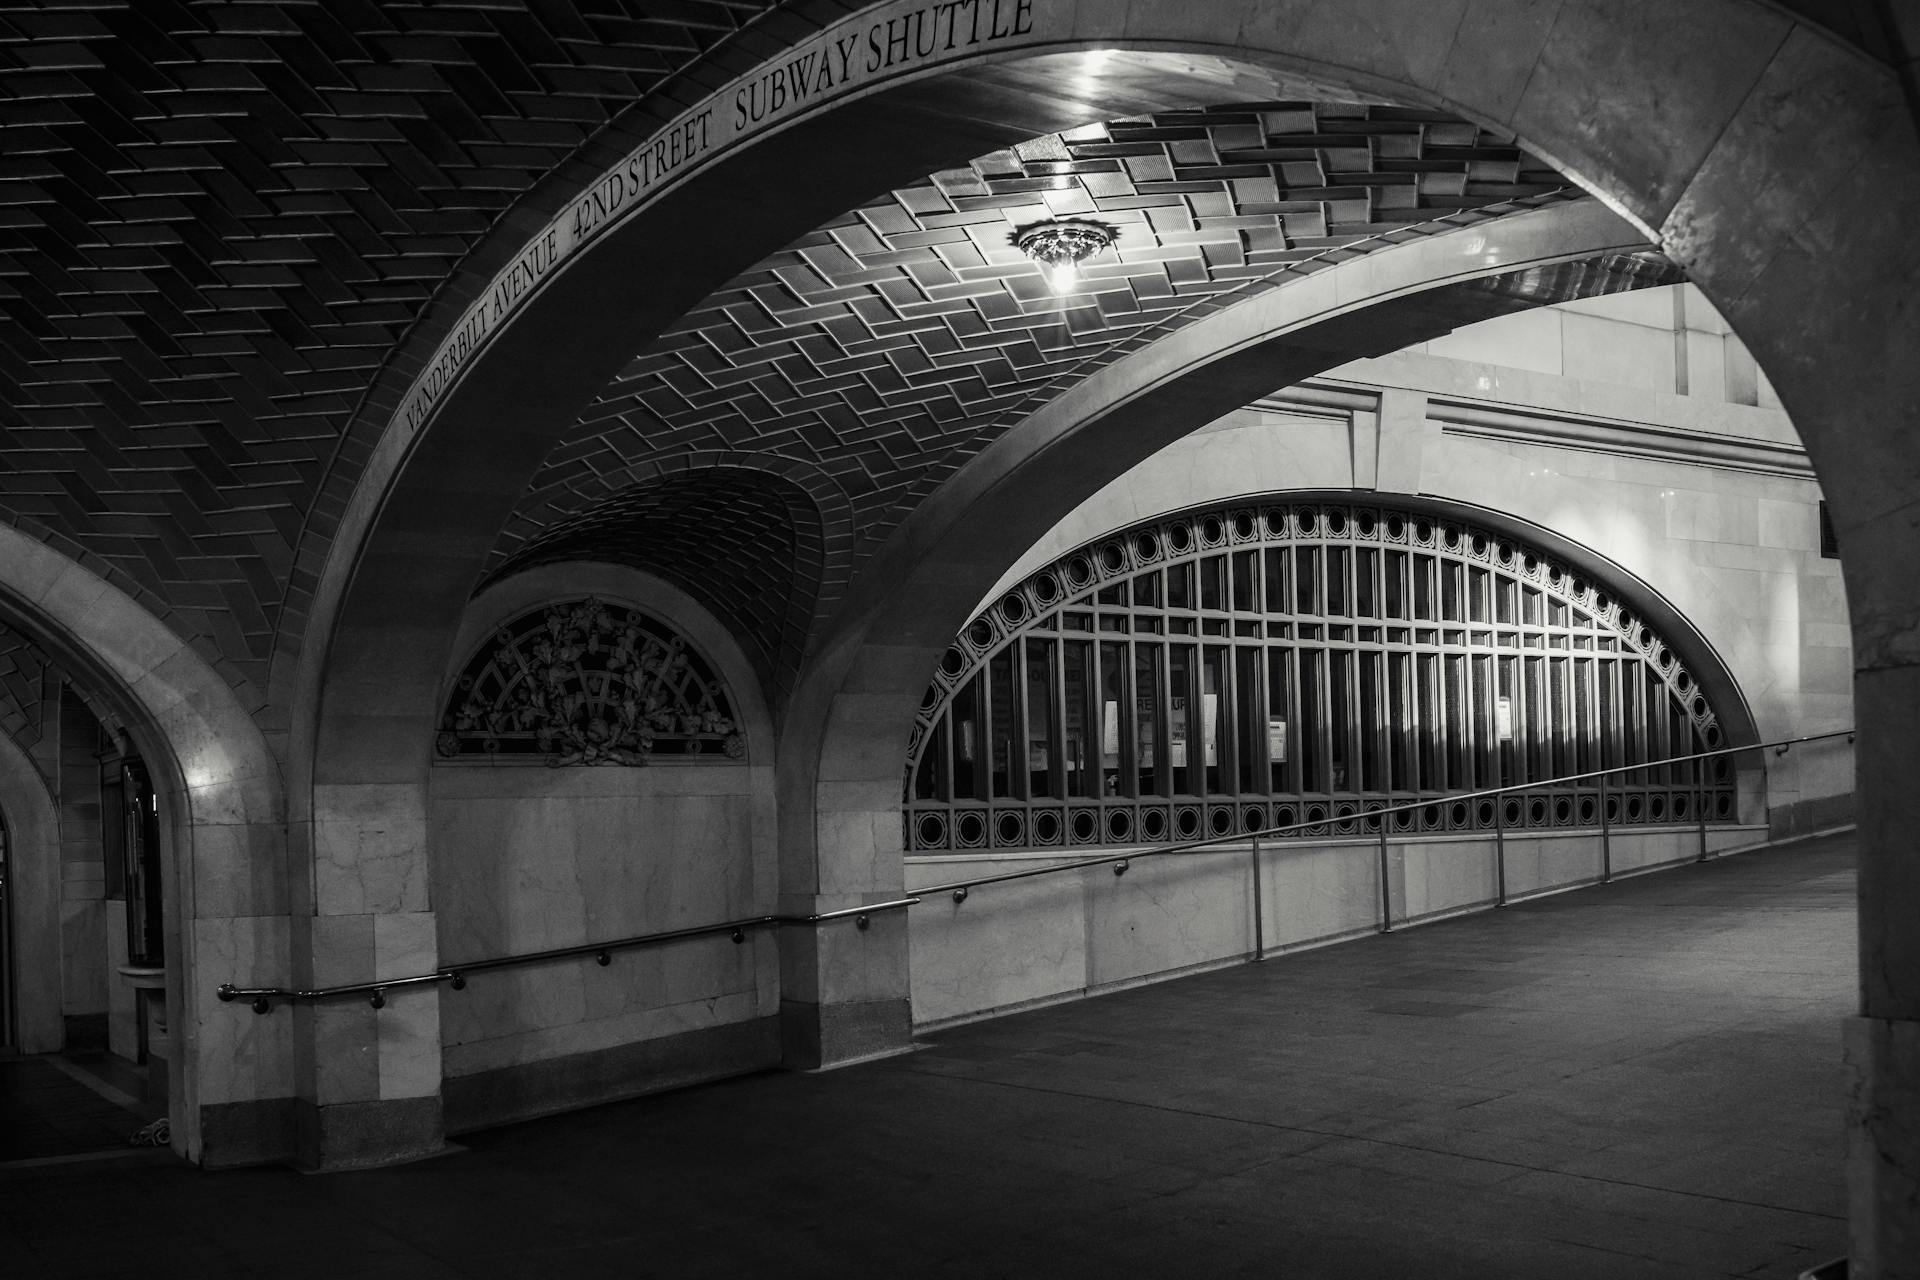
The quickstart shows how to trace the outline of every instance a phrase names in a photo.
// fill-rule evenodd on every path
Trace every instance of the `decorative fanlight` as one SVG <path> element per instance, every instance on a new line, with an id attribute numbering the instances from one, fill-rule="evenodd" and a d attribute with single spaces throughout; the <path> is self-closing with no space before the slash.
<path id="1" fill-rule="evenodd" d="M 1012 244 L 1044 267 L 1052 289 L 1061 294 L 1071 291 L 1079 281 L 1079 263 L 1114 244 L 1118 237 L 1117 229 L 1101 222 L 1081 219 L 1062 219 L 1036 223 L 1017 230 L 1009 237 Z"/>

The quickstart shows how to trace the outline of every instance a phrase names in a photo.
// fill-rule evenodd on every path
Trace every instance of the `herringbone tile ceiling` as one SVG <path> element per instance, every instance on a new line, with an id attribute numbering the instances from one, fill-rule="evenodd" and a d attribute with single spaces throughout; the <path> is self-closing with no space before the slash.
<path id="1" fill-rule="evenodd" d="M 259 688 L 302 524 L 349 417 L 383 361 L 449 271 L 512 203 L 607 120 L 767 6 L 759 0 L 527 0 L 523 3 L 182 3 L 175 0 L 88 1 L 0 7 L 0 515 L 99 569 L 162 614 L 238 684 Z"/>
<path id="2" fill-rule="evenodd" d="M 766 595 L 747 592 L 753 570 L 711 536 L 737 515 L 718 505 L 682 538 L 676 554 L 647 562 L 705 600 L 788 671 L 799 656 L 790 646 L 833 603 L 859 563 L 927 493 L 1046 398 L 1097 367 L 1230 303 L 1385 245 L 1580 194 L 1511 140 L 1440 113 L 1356 104 L 1256 103 L 1117 121 L 1031 140 L 874 201 L 810 233 L 717 292 L 637 357 L 556 447 L 502 534 L 492 559 L 493 576 L 552 558 L 555 546 L 589 558 L 628 560 L 633 522 L 654 518 L 623 495 L 637 483 L 659 492 L 664 469 L 693 460 L 772 459 L 852 518 L 829 522 L 819 591 L 793 603 L 800 616 L 766 614 Z M 1118 229 L 1116 246 L 1087 263 L 1085 286 L 1062 299 L 1009 239 L 1013 229 L 1051 217 L 1093 217 Z"/>

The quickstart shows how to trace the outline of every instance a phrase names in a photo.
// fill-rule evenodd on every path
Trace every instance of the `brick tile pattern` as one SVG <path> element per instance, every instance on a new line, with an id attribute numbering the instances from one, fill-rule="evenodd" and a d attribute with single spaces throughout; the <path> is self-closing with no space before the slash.
<path id="1" fill-rule="evenodd" d="M 540 565 L 588 558 L 625 564 L 656 574 L 707 603 L 741 641 L 762 671 L 789 679 L 804 643 L 805 607 L 818 591 L 825 547 L 821 512 L 803 488 L 772 473 L 733 466 L 712 466 L 638 480 L 523 544 L 488 580 Z"/>
<path id="2" fill-rule="evenodd" d="M 507 209 L 607 121 L 768 7 L 764 0 L 479 0 L 431 4 L 184 3 L 179 0 L 109 0 L 0 10 L 0 516 L 96 569 L 161 615 L 241 689 L 261 689 L 279 610 L 319 485 L 370 382 L 441 284 Z"/>
<path id="3" fill-rule="evenodd" d="M 822 592 L 780 623 L 782 635 L 804 637 L 860 563 L 929 492 L 1041 403 L 1098 367 L 1234 301 L 1398 241 L 1577 195 L 1559 175 L 1504 137 L 1434 111 L 1328 103 L 1259 103 L 1166 113 L 1040 137 L 891 193 L 824 226 L 735 279 L 639 354 L 555 448 L 495 546 L 493 566 L 515 564 L 535 546 L 589 555 L 598 540 L 620 545 L 631 512 L 605 502 L 609 479 L 639 460 L 744 450 L 788 461 L 842 494 L 854 518 L 828 539 Z M 1119 230 L 1118 244 L 1085 264 L 1086 287 L 1061 299 L 1009 240 L 1015 228 L 1054 217 L 1098 218 Z M 751 591 L 726 579 L 759 566 L 702 566 L 709 599 L 736 607 Z"/>

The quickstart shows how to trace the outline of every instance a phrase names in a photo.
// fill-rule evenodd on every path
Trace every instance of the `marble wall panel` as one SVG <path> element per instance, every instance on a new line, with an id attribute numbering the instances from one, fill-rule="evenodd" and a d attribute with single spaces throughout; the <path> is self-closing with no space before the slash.
<path id="1" fill-rule="evenodd" d="M 179 1045 L 184 1038 L 193 1044 L 199 1106 L 294 1095 L 292 1019 L 284 1008 L 262 1017 L 245 1002 L 222 1003 L 211 996 L 212 988 L 225 980 L 243 986 L 279 984 L 284 978 L 290 923 L 284 915 L 193 920 L 187 932 L 189 954 L 180 968 L 199 981 L 199 989 L 169 994 L 169 1008 L 187 1008 L 190 1026 L 175 1029 L 175 1062 L 185 1060 Z"/>
<path id="2" fill-rule="evenodd" d="M 304 1024 L 311 1035 L 314 1101 L 321 1105 L 369 1101 L 379 1098 L 380 1078 L 377 1013 L 364 1001 L 357 1000 L 315 1001 Z M 244 1009 L 240 1004 L 229 1008 Z"/>
<path id="3" fill-rule="evenodd" d="M 109 1051 L 129 1060 L 136 1060 L 138 1052 L 137 1001 L 134 988 L 117 970 L 127 959 L 125 900 L 106 900 L 104 926 L 108 980 L 107 985 L 107 1033 Z"/>
<path id="4" fill-rule="evenodd" d="M 1422 345 L 1423 351 L 1440 358 L 1493 364 L 1555 376 L 1566 374 L 1566 341 L 1561 328 L 1562 316 L 1555 310 L 1524 312 L 1468 326 Z"/>
<path id="5" fill-rule="evenodd" d="M 1567 836 L 1510 841 L 1508 845 L 1507 880 L 1509 897 L 1518 897 L 1548 889 L 1562 888 L 1597 879 L 1601 870 L 1600 842 L 1590 837 Z"/>
<path id="6" fill-rule="evenodd" d="M 95 893 L 77 898 L 65 898 L 60 905 L 62 1008 L 66 1015 L 80 1015 L 104 1012 L 107 1007 L 107 986 L 105 912 L 103 901 Z"/>
<path id="7" fill-rule="evenodd" d="M 1697 829 L 1655 831 L 1637 830 L 1613 842 L 1611 850 L 1611 873 L 1618 876 L 1649 867 L 1697 858 L 1699 846 Z"/>
<path id="8" fill-rule="evenodd" d="M 1103 867 L 973 890 L 964 904 L 933 897 L 912 911 L 913 1014 L 916 1026 L 943 1023 L 1098 989 L 1102 985 L 1171 976 L 1197 965 L 1230 961 L 1253 951 L 1250 851 L 1242 847 L 1197 859 L 1136 860 L 1122 878 Z M 1351 840 L 1266 846 L 1262 852 L 1263 931 L 1268 954 L 1372 933 L 1380 924 L 1377 842 Z M 1493 905 L 1496 893 L 1493 840 L 1447 836 L 1390 842 L 1395 927 L 1424 916 Z M 1594 882 L 1600 873 L 1599 836 L 1517 832 L 1507 840 L 1509 895 L 1515 897 Z M 1697 828 L 1620 831 L 1613 836 L 1615 872 L 1692 860 L 1700 853 Z M 988 859 L 914 858 L 908 883 L 920 886 L 1041 864 L 1049 860 L 1007 855 Z M 1767 837 L 1765 825 L 1710 828 L 1708 846 L 1714 852 L 1757 846 Z"/>
<path id="9" fill-rule="evenodd" d="M 301 985 L 328 986 L 354 984 L 373 980 L 377 976 L 375 969 L 374 917 L 363 915 L 315 917 L 306 927 L 309 945 L 304 958 L 309 967 Z"/>
<path id="10" fill-rule="evenodd" d="M 441 1010 L 442 1043 L 444 1047 L 505 1036 L 522 1035 L 551 1026 L 576 1024 L 587 1018 L 586 985 L 603 980 L 591 958 L 484 972 L 472 975 L 463 991 L 446 991 Z M 616 981 L 630 981 L 631 969 L 622 969 Z"/>
<path id="11" fill-rule="evenodd" d="M 614 953 L 611 965 L 604 967 L 588 962 L 575 962 L 579 968 L 584 1020 L 592 1021 L 705 999 L 750 995 L 759 988 L 757 949 L 772 946 L 772 937 L 766 930 L 754 930 L 738 945 L 723 935 L 685 940 L 657 947 Z"/>
<path id="12" fill-rule="evenodd" d="M 1621 292 L 1567 302 L 1534 314 L 1569 313 L 1591 318 L 1663 330 L 1673 330 L 1681 317 L 1689 328 L 1706 328 L 1717 324 L 1714 333 L 1726 333 L 1725 321 L 1696 288 L 1687 284 Z"/>
<path id="13" fill-rule="evenodd" d="M 1098 870 L 981 887 L 960 904 L 943 894 L 913 909 L 910 924 L 913 1015 L 916 1025 L 939 1022 L 989 1009 L 1006 1008 L 1084 990 L 1088 983 L 1086 876 L 1111 874 Z M 979 869 L 963 860 L 916 859 L 908 874 L 910 884 L 947 882 Z M 1000 872 L 1018 868 L 995 865 Z"/>
<path id="14" fill-rule="evenodd" d="M 428 907 L 425 804 L 418 787 L 410 784 L 339 784 L 315 785 L 313 827 L 315 898 L 319 915 L 422 911 Z"/>
<path id="15" fill-rule="evenodd" d="M 822 923 L 818 928 L 795 927 L 781 930 L 783 943 L 791 938 L 810 938 L 814 966 L 812 999 L 819 1004 L 903 1001 L 909 998 L 909 914 L 904 910 L 877 913 L 869 918 L 869 926 L 862 930 L 851 917 Z M 809 999 L 783 981 L 781 998 Z"/>
<path id="16" fill-rule="evenodd" d="M 1676 348 L 1679 364 L 1676 389 L 1683 394 L 1704 398 L 1726 398 L 1728 393 L 1726 355 L 1729 339 L 1721 335 L 1688 329 L 1682 336 L 1682 343 Z"/>
<path id="17" fill-rule="evenodd" d="M 1254 945 L 1251 911 L 1251 864 L 1247 853 L 1211 853 L 1135 860 L 1123 876 L 1097 868 L 1085 874 L 1087 971 L 1088 987 L 1097 987 L 1249 955 Z"/>
<path id="18" fill-rule="evenodd" d="M 378 1061 L 378 1095 L 381 1100 L 434 1096 L 439 1092 L 442 1073 L 440 1010 L 442 992 L 433 986 L 400 989 L 386 994 L 386 1007 L 378 1011 L 375 1018 Z"/>
<path id="19" fill-rule="evenodd" d="M 1492 840 L 1393 841 L 1389 847 L 1396 853 L 1403 890 L 1396 907 L 1398 914 L 1408 918 L 1419 918 L 1492 902 L 1497 894 L 1498 884 L 1495 866 L 1495 846 Z"/>
<path id="20" fill-rule="evenodd" d="M 281 831 L 273 824 L 199 824 L 193 831 L 192 871 L 194 911 L 203 917 L 280 914 L 288 909 L 287 863 Z"/>
<path id="21" fill-rule="evenodd" d="M 765 914 L 772 909 L 766 828 L 755 815 L 770 804 L 755 788 L 757 771 L 738 765 L 668 765 L 635 768 L 567 769 L 444 766 L 433 771 L 431 808 L 432 886 L 438 955 L 443 964 L 575 945 Z M 472 975 L 465 990 L 441 992 L 436 1033 L 447 1074 L 462 1074 L 712 1025 L 710 1010 L 724 1009 L 728 1020 L 758 1016 L 777 998 L 772 940 L 757 933 L 739 947 L 724 936 L 614 953 L 606 968 L 585 957 Z"/>
<path id="22" fill-rule="evenodd" d="M 1264 928 L 1267 948 L 1273 950 L 1311 943 L 1377 927 L 1380 894 L 1375 847 L 1369 842 L 1346 842 L 1324 846 L 1288 844 L 1263 850 Z"/>
<path id="23" fill-rule="evenodd" d="M 442 1059 L 446 1076 L 455 1077 L 619 1046 L 748 1020 L 756 1016 L 756 997 L 751 993 L 735 993 L 669 1005 L 660 1005 L 606 1018 L 524 1030 L 484 1039 L 447 1045 Z"/>

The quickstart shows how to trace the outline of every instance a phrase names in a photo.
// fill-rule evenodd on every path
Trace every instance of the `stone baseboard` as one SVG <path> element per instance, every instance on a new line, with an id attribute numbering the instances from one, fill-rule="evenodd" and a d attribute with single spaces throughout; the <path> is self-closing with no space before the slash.
<path id="1" fill-rule="evenodd" d="M 1767 816 L 1770 840 L 1775 841 L 1790 839 L 1850 824 L 1856 820 L 1855 794 L 1849 793 L 1798 801 L 1787 805 L 1770 808 Z"/>
<path id="2" fill-rule="evenodd" d="M 214 1170 L 294 1161 L 298 1148 L 297 1099 L 285 1097 L 205 1105 L 200 1108 L 200 1149 L 198 1161 L 203 1168 Z"/>
<path id="3" fill-rule="evenodd" d="M 904 998 L 873 1001 L 851 1001 L 824 1005 L 782 1000 L 780 1020 L 781 1064 L 796 1070 L 818 1070 L 900 1052 L 912 1045 L 912 1014 L 910 1002 Z"/>
<path id="4" fill-rule="evenodd" d="M 310 1172 L 349 1171 L 405 1162 L 440 1153 L 446 1148 L 441 1097 L 422 1097 L 319 1105 L 305 1099 L 297 1100 L 295 1111 L 299 1167 Z"/>
<path id="5" fill-rule="evenodd" d="M 777 1066 L 780 1060 L 778 1018 L 763 1018 L 449 1078 L 442 1083 L 447 1133 L 461 1133 L 596 1105 Z"/>

